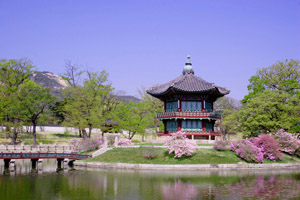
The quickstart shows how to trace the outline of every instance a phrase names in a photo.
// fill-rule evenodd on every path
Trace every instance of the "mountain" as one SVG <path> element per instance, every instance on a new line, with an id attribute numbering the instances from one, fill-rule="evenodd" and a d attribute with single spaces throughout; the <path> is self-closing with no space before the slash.
<path id="1" fill-rule="evenodd" d="M 51 72 L 44 71 L 42 72 L 38 72 L 31 75 L 30 79 L 34 81 L 34 82 L 42 87 L 46 88 L 50 88 L 51 93 L 57 96 L 58 96 L 61 94 L 60 90 L 63 89 L 64 89 L 70 86 L 67 80 L 64 80 L 62 77 L 55 74 Z"/>
<path id="2" fill-rule="evenodd" d="M 31 75 L 30 79 L 34 81 L 37 84 L 44 88 L 50 88 L 51 93 L 57 96 L 61 97 L 61 91 L 59 90 L 63 89 L 68 88 L 70 85 L 67 80 L 63 79 L 62 77 L 51 72 L 45 71 L 41 71 L 43 72 L 38 72 Z M 117 98 L 121 101 L 128 103 L 128 102 L 132 101 L 135 103 L 141 102 L 139 101 L 141 100 L 133 96 L 127 95 L 123 96 L 117 96 Z"/>
<path id="3" fill-rule="evenodd" d="M 123 102 L 128 103 L 131 101 L 135 103 L 139 103 L 141 100 L 133 96 L 127 95 L 123 96 L 117 96 L 118 99 Z"/>

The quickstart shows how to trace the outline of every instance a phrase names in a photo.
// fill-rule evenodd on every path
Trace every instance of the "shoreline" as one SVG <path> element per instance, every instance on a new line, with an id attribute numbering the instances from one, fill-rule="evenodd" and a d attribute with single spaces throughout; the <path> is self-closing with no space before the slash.
<path id="1" fill-rule="evenodd" d="M 260 164 L 250 164 L 246 163 L 228 164 L 194 164 L 178 165 L 156 164 L 143 164 L 121 163 L 109 163 L 93 162 L 89 162 L 75 161 L 74 166 L 90 168 L 109 169 L 124 169 L 147 170 L 186 170 L 192 170 L 190 171 L 203 170 L 207 171 L 216 170 L 236 170 L 245 169 L 249 170 L 254 169 L 295 169 L 295 168 L 300 169 L 300 162 L 296 163 L 282 163 Z"/>

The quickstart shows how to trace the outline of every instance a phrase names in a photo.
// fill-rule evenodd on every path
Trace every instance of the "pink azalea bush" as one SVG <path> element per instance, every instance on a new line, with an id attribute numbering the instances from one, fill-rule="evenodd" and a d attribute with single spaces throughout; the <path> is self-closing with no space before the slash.
<path id="1" fill-rule="evenodd" d="M 225 140 L 219 140 L 215 141 L 215 142 L 213 146 L 214 149 L 220 151 L 224 150 L 228 150 L 228 147 L 227 146 L 229 142 Z"/>
<path id="2" fill-rule="evenodd" d="M 245 139 L 234 143 L 231 143 L 230 147 L 232 151 L 233 151 L 237 154 L 236 155 L 245 160 L 249 162 L 254 162 L 259 163 L 263 162 L 264 155 L 263 154 L 260 148 L 259 148 L 253 144 L 250 140 Z"/>
<path id="3" fill-rule="evenodd" d="M 256 146 L 260 149 L 264 156 L 264 158 L 274 161 L 281 159 L 282 157 L 281 149 L 277 141 L 271 136 L 266 134 L 263 134 L 258 137 L 256 137 L 250 138 L 250 141 Z"/>
<path id="4" fill-rule="evenodd" d="M 175 153 L 175 158 L 179 158 L 183 156 L 183 155 L 188 156 L 192 156 L 192 155 L 194 152 L 197 145 L 196 144 L 194 141 L 190 140 L 184 135 L 185 133 L 181 131 L 177 131 L 170 136 L 169 135 L 165 141 L 164 145 L 168 147 L 169 149 L 169 154 Z"/>
<path id="5" fill-rule="evenodd" d="M 97 135 L 90 138 L 82 139 L 72 139 L 69 143 L 69 144 L 72 148 L 72 152 L 81 152 L 95 150 L 99 148 L 99 147 L 102 143 L 102 139 Z"/>
<path id="6" fill-rule="evenodd" d="M 120 140 L 119 138 L 118 145 L 123 146 L 133 145 L 132 144 L 132 143 L 130 139 L 121 138 Z"/>
<path id="7" fill-rule="evenodd" d="M 300 147 L 300 141 L 297 137 L 290 133 L 286 132 L 282 129 L 279 130 L 279 131 L 274 134 L 275 139 L 277 140 L 279 144 L 282 149 L 282 151 L 291 155 L 298 154 Z"/>

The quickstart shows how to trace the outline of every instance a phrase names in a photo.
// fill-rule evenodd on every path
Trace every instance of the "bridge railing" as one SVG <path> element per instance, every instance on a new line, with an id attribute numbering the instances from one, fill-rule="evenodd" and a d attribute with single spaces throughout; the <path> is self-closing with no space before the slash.
<path id="1" fill-rule="evenodd" d="M 71 146 L 66 146 L 68 145 L 63 146 L 59 145 L 45 145 L 34 147 L 31 145 L 0 145 L 0 152 L 15 152 L 19 151 L 26 152 L 71 152 L 72 148 Z"/>
<path id="2" fill-rule="evenodd" d="M 18 153 L 0 153 L 0 159 L 61 159 L 59 158 L 64 159 L 66 158 L 71 159 L 78 160 L 90 158 L 92 157 L 91 155 L 87 155 L 72 153 L 46 153 L 48 152 L 40 153 L 25 153 L 22 152 Z"/>

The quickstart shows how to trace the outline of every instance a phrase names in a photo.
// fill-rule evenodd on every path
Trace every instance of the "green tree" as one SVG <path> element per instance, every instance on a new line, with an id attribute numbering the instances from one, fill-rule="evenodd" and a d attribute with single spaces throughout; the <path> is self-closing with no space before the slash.
<path id="1" fill-rule="evenodd" d="M 36 146 L 36 128 L 39 121 L 42 117 L 42 115 L 46 115 L 46 111 L 50 112 L 48 108 L 49 108 L 49 106 L 55 102 L 56 97 L 50 93 L 49 88 L 43 88 L 38 85 L 32 81 L 28 80 L 23 83 L 25 84 L 20 85 L 20 90 L 18 94 L 19 105 L 20 111 L 20 116 L 23 122 L 29 122 L 32 126 L 33 147 L 34 146 Z"/>
<path id="2" fill-rule="evenodd" d="M 273 132 L 281 128 L 288 130 L 294 125 L 300 123 L 300 102 L 298 97 L 291 95 L 286 91 L 270 90 L 269 89 L 259 93 L 254 97 L 248 100 L 246 104 L 243 105 L 239 112 L 240 123 L 239 128 L 244 134 L 245 137 L 256 136 L 262 132 Z"/>
<path id="3" fill-rule="evenodd" d="M 112 90 L 111 84 L 107 84 L 107 78 L 108 74 L 104 71 L 100 72 L 87 72 L 88 78 L 84 79 L 83 84 L 81 85 L 76 85 L 76 87 L 71 87 L 63 90 L 64 102 L 65 100 L 64 109 L 66 114 L 64 124 L 67 125 L 78 128 L 82 134 L 84 138 L 90 137 L 92 132 L 92 128 L 101 128 L 105 123 L 107 119 L 108 113 L 110 110 L 107 104 L 107 100 L 109 97 Z M 87 135 L 85 128 L 88 128 L 89 132 Z"/>
<path id="4" fill-rule="evenodd" d="M 149 111 L 151 108 L 151 104 L 150 104 L 146 102 L 142 101 L 138 103 L 134 103 L 132 102 L 126 103 L 122 102 L 118 104 L 116 108 L 112 113 L 111 115 L 113 120 L 118 123 L 118 128 L 123 130 L 128 131 L 128 139 L 132 139 L 136 134 L 140 134 L 144 137 L 145 132 L 147 128 L 154 124 L 153 123 L 153 115 Z"/>
<path id="5" fill-rule="evenodd" d="M 224 140 L 228 139 L 228 136 L 236 134 L 238 131 L 239 120 L 238 119 L 238 112 L 241 106 L 241 103 L 237 100 L 233 98 L 227 97 L 226 98 L 225 96 L 220 98 L 215 102 L 214 106 L 215 110 L 220 111 L 222 114 L 222 118 L 219 120 L 217 120 L 216 124 L 219 128 Z"/>
<path id="6" fill-rule="evenodd" d="M 164 126 L 162 122 L 156 118 L 156 113 L 163 112 L 164 112 L 164 103 L 160 100 L 152 96 L 147 93 L 145 87 L 142 87 L 142 88 L 138 90 L 139 94 L 140 98 L 141 96 L 141 101 L 149 108 L 148 112 L 150 116 L 149 116 L 151 121 L 152 119 L 151 127 L 147 127 L 156 129 L 157 133 L 160 130 L 164 130 Z"/>
<path id="7" fill-rule="evenodd" d="M 249 93 L 244 98 L 242 101 L 243 105 L 238 115 L 241 123 L 239 129 L 245 133 L 245 136 L 251 136 L 259 134 L 261 132 L 271 132 L 283 128 L 287 130 L 294 130 L 292 128 L 299 124 L 300 114 L 299 110 L 300 94 L 300 68 L 299 61 L 291 59 L 283 62 L 279 62 L 268 67 L 264 68 L 258 70 L 255 76 L 252 76 L 249 80 L 250 84 L 248 86 Z"/>
<path id="8" fill-rule="evenodd" d="M 300 68 L 299 61 L 291 59 L 284 62 L 279 62 L 268 67 L 263 68 L 258 70 L 255 76 L 252 76 L 249 80 L 250 84 L 248 86 L 249 94 L 244 97 L 241 103 L 247 103 L 249 99 L 253 98 L 265 90 L 274 90 L 283 91 L 288 93 L 292 95 L 297 95 L 300 99 Z"/>
<path id="9" fill-rule="evenodd" d="M 20 108 L 21 103 L 18 99 L 21 86 L 27 81 L 28 81 L 31 74 L 34 73 L 33 67 L 31 61 L 27 59 L 18 59 L 20 60 L 12 59 L 8 60 L 2 59 L 0 62 L 0 117 L 1 123 L 5 125 L 6 135 L 11 138 L 12 145 L 16 143 L 17 136 L 20 131 L 24 122 L 21 119 L 21 106 Z"/>

